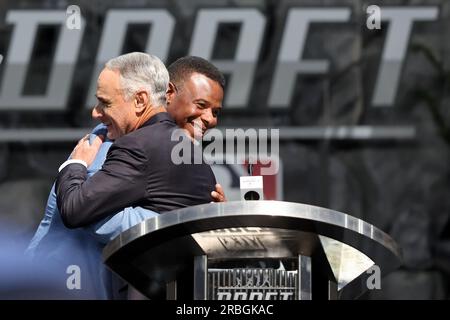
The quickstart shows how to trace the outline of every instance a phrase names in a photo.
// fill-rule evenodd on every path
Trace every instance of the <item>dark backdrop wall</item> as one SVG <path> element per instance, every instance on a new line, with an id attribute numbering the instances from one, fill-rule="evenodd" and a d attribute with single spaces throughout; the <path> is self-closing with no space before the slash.
<path id="1" fill-rule="evenodd" d="M 449 116 L 450 44 L 450 3 L 444 0 L 379 1 L 337 0 L 258 1 L 254 0 L 216 1 L 170 1 L 130 0 L 124 1 L 2 0 L 0 4 L 0 54 L 4 56 L 0 69 L 0 214 L 3 222 L 18 225 L 20 235 L 29 238 L 42 217 L 45 201 L 59 165 L 69 154 L 76 140 L 95 123 L 90 118 L 90 86 L 97 75 L 101 52 L 107 52 L 108 45 L 121 53 L 146 50 L 148 41 L 156 43 L 152 47 L 168 64 L 181 56 L 194 53 L 212 60 L 227 74 L 228 82 L 225 102 L 219 125 L 223 128 L 248 127 L 280 128 L 280 156 L 283 166 L 281 174 L 283 200 L 327 207 L 364 219 L 392 235 L 404 251 L 405 265 L 382 281 L 382 289 L 369 292 L 364 298 L 448 299 L 450 264 L 450 185 L 449 174 L 450 120 Z M 123 35 L 105 39 L 109 29 L 118 27 L 117 20 L 108 27 L 107 18 L 113 9 L 162 12 L 160 25 L 131 20 Z M 71 5 L 78 5 L 85 23 L 81 30 L 68 30 L 66 9 Z M 373 4 L 381 6 L 381 29 L 368 29 L 366 7 Z M 224 17 L 231 8 L 236 20 L 222 21 L 215 34 L 208 24 L 215 14 Z M 60 12 L 55 21 L 32 23 L 51 11 Z M 63 37 L 68 40 L 65 52 L 58 52 Z M 241 14 L 251 32 L 243 39 L 246 24 L 239 22 Z M 210 50 L 193 44 L 206 43 L 213 38 Z M 51 70 L 59 70 L 60 75 L 53 75 Z M 308 19 L 316 19 L 309 24 L 303 23 Z"/>

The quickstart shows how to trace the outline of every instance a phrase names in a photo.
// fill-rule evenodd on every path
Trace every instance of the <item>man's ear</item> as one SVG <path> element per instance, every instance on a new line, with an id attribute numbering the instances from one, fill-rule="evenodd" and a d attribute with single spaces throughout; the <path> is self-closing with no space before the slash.
<path id="1" fill-rule="evenodd" d="M 171 82 L 169 82 L 168 87 L 166 91 L 166 102 L 168 106 L 171 102 L 172 102 L 175 97 L 175 96 L 177 93 L 177 89 L 175 85 Z"/>
<path id="2" fill-rule="evenodd" d="M 137 114 L 138 113 L 140 113 L 145 110 L 145 109 L 149 104 L 149 97 L 147 91 L 143 90 L 136 92 L 134 99 L 134 102 Z"/>

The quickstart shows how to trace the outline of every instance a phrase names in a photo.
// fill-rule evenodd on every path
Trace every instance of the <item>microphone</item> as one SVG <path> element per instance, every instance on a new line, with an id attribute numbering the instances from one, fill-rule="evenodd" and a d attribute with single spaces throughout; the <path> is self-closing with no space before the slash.
<path id="1" fill-rule="evenodd" d="M 253 164 L 249 162 L 248 168 L 248 172 L 249 176 L 240 176 L 240 182 L 241 200 L 264 200 L 263 193 L 263 176 L 253 176 Z"/>
<path id="2" fill-rule="evenodd" d="M 249 176 L 253 176 L 253 164 L 249 163 L 248 168 L 248 172 Z"/>

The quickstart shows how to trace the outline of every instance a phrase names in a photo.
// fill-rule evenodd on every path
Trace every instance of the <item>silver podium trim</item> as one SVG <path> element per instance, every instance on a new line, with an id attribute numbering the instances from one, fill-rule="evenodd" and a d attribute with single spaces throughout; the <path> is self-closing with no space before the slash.
<path id="1" fill-rule="evenodd" d="M 189 255 L 200 255 L 205 254 L 204 246 L 195 236 L 212 230 L 248 227 L 269 228 L 273 230 L 282 229 L 283 233 L 288 230 L 302 234 L 307 245 L 313 248 L 320 242 L 323 246 L 327 243 L 322 236 L 335 240 L 353 248 L 379 267 L 383 276 L 401 264 L 401 251 L 392 238 L 376 227 L 362 220 L 340 212 L 320 207 L 296 203 L 276 201 L 235 201 L 237 202 L 215 203 L 205 204 L 167 212 L 156 217 L 144 221 L 120 234 L 107 245 L 103 252 L 103 259 L 110 268 L 124 278 L 124 274 L 134 277 L 137 272 L 136 281 L 143 281 L 150 274 L 160 280 L 167 281 L 169 273 L 176 273 L 179 268 L 176 264 L 189 254 L 184 251 L 190 251 Z M 133 268 L 124 265 L 122 257 L 131 257 L 137 253 L 143 254 Z M 161 262 L 153 261 L 144 270 L 136 266 L 151 257 Z M 353 278 L 341 283 L 336 279 L 340 289 L 344 288 Z M 151 291 L 153 280 L 145 284 L 145 291 Z M 166 242 L 171 244 L 164 250 L 156 249 Z M 339 261 L 329 261 L 335 268 L 339 268 Z M 361 284 L 357 284 L 353 289 L 362 289 Z M 328 254 L 327 259 L 337 254 Z M 337 245 L 333 242 L 334 251 Z M 300 245 L 302 251 L 306 250 Z M 328 249 L 324 247 L 325 254 Z M 167 257 L 172 255 L 176 257 Z"/>

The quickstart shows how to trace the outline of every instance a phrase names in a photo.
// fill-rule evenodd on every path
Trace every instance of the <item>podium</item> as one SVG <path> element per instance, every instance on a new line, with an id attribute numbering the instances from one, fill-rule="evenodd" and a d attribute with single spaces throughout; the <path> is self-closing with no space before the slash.
<path id="1" fill-rule="evenodd" d="M 278 300 L 356 299 L 368 290 L 375 288 L 383 276 L 401 265 L 401 253 L 395 242 L 385 233 L 367 222 L 343 213 L 319 207 L 296 203 L 276 201 L 236 201 L 200 205 L 172 211 L 144 221 L 120 234 L 107 245 L 103 252 L 104 263 L 114 272 L 145 296 L 152 299 L 217 300 Z"/>

